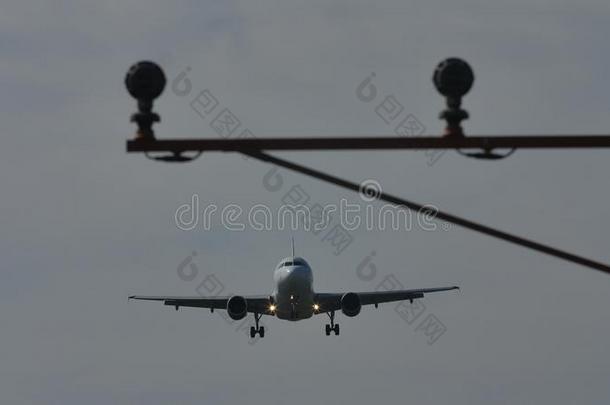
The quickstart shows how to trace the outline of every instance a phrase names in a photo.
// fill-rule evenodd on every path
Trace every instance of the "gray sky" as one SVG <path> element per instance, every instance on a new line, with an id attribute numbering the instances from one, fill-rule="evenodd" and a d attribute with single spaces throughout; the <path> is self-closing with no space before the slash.
<path id="1" fill-rule="evenodd" d="M 155 107 L 164 120 L 155 128 L 159 137 L 218 136 L 188 104 L 199 91 L 208 89 L 256 135 L 392 134 L 393 129 L 375 114 L 376 101 L 368 104 L 356 98 L 356 87 L 373 71 L 380 98 L 393 94 L 432 134 L 442 131 L 437 116 L 444 103 L 429 81 L 434 67 L 444 57 L 460 56 L 472 63 L 477 82 L 463 104 L 472 113 L 464 128 L 471 134 L 603 133 L 608 131 L 607 37 L 610 6 L 607 1 L 435 1 L 209 1 L 145 2 L 132 0 L 107 2 L 45 1 L 7 1 L 0 5 L 0 126 L 5 139 L 0 154 L 2 197 L 0 244 L 0 395 L 3 403 L 218 403 L 351 403 L 392 402 L 477 404 L 500 403 L 572 404 L 608 402 L 610 373 L 608 276 L 459 229 L 399 232 L 352 231 L 353 242 L 338 256 L 323 238 L 304 231 L 295 232 L 297 251 L 313 265 L 317 290 L 373 290 L 390 274 L 408 288 L 458 284 L 463 290 L 426 297 L 424 316 L 435 315 L 447 331 L 431 346 L 416 322 L 407 325 L 390 305 L 364 309 L 358 318 L 339 317 L 341 337 L 323 336 L 324 316 L 296 323 L 267 319 L 268 335 L 254 345 L 216 314 L 191 308 L 178 311 L 152 303 L 127 303 L 129 293 L 194 295 L 204 276 L 214 274 L 230 292 L 264 294 L 272 291 L 272 269 L 289 251 L 290 232 L 228 231 L 219 226 L 182 232 L 174 224 L 174 211 L 197 193 L 205 203 L 278 206 L 289 188 L 299 184 L 316 202 L 337 203 L 342 197 L 357 203 L 358 196 L 282 170 L 283 188 L 273 193 L 262 185 L 269 166 L 232 155 L 210 154 L 189 165 L 166 165 L 125 153 L 124 141 L 135 132 L 128 120 L 136 105 L 123 88 L 124 73 L 133 62 L 147 58 L 162 63 L 170 83 Z M 284 153 L 280 155 L 356 180 L 375 179 L 387 191 L 608 263 L 608 156 L 606 151 L 544 152 L 520 151 L 501 162 L 474 161 L 448 152 L 431 167 L 424 152 Z M 199 273 L 191 283 L 179 278 L 176 267 L 193 252 Z M 171 91 L 171 80 L 187 67 L 193 90 L 182 97 Z M 356 268 L 374 250 L 377 275 L 371 282 L 358 277 Z"/>

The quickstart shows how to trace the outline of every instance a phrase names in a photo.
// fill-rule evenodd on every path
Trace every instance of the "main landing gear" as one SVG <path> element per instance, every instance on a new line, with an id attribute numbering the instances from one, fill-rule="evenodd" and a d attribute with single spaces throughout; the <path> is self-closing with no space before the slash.
<path id="1" fill-rule="evenodd" d="M 263 325 L 259 327 L 259 320 L 261 319 L 262 315 L 263 314 L 254 313 L 255 324 L 256 326 L 257 327 L 251 326 L 250 331 L 250 337 L 253 338 L 255 337 L 257 333 L 259 334 L 260 338 L 263 338 L 265 334 L 265 330 Z"/>
<path id="2" fill-rule="evenodd" d="M 330 324 L 326 324 L 325 327 L 325 332 L 328 337 L 331 333 L 332 330 L 336 336 L 338 336 L 340 332 L 339 324 L 335 324 L 334 321 L 335 312 L 333 311 L 332 311 L 327 313 L 330 319 Z"/>

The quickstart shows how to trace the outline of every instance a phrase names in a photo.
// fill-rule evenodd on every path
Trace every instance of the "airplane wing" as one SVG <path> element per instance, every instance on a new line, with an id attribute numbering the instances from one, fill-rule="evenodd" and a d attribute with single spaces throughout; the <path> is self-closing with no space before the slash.
<path id="1" fill-rule="evenodd" d="M 175 307 L 176 311 L 180 307 L 191 307 L 215 309 L 221 309 L 226 310 L 228 301 L 232 296 L 219 296 L 213 297 L 195 296 L 189 297 L 167 296 L 147 296 L 133 295 L 128 299 L 155 301 L 162 301 L 166 305 Z M 269 310 L 270 302 L 268 295 L 258 295 L 256 296 L 244 296 L 247 303 L 247 312 L 271 315 Z"/>
<path id="2" fill-rule="evenodd" d="M 372 292 L 357 292 L 355 293 L 359 298 L 361 305 L 377 305 L 381 303 L 407 300 L 411 301 L 415 299 L 423 298 L 425 294 L 435 292 L 454 290 L 460 288 L 457 286 L 450 287 L 428 288 L 422 289 L 400 290 Z M 316 295 L 316 302 L 319 306 L 318 313 L 323 313 L 333 311 L 341 310 L 341 300 L 345 293 L 321 293 Z"/>

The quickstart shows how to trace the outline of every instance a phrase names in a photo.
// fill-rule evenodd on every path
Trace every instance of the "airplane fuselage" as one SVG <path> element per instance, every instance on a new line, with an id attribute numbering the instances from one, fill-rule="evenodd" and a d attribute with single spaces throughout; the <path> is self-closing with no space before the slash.
<path id="1" fill-rule="evenodd" d="M 311 268 L 305 260 L 299 257 L 288 257 L 280 262 L 274 273 L 275 289 L 272 296 L 274 303 L 276 316 L 281 319 L 295 321 L 309 318 L 315 313 L 314 304 L 313 277 Z"/>

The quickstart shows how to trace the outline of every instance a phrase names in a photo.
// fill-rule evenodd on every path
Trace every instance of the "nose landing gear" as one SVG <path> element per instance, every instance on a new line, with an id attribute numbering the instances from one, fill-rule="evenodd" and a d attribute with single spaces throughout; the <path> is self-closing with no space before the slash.
<path id="1" fill-rule="evenodd" d="M 334 321 L 335 312 L 333 311 L 332 311 L 326 314 L 330 317 L 330 324 L 326 324 L 325 327 L 325 332 L 328 337 L 331 333 L 331 330 L 337 336 L 339 335 L 340 331 L 339 324 L 335 324 Z"/>
<path id="2" fill-rule="evenodd" d="M 293 320 L 297 320 L 298 316 L 297 310 L 298 302 L 298 296 L 292 295 L 290 295 L 291 315 L 291 319 Z"/>
<path id="3" fill-rule="evenodd" d="M 262 316 L 262 314 L 254 313 L 255 325 L 257 326 L 251 326 L 250 331 L 250 336 L 252 339 L 256 336 L 257 332 L 260 337 L 260 338 L 264 338 L 265 332 L 264 326 L 259 326 L 259 321 Z"/>

